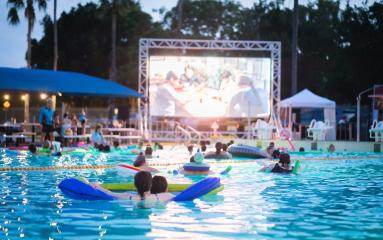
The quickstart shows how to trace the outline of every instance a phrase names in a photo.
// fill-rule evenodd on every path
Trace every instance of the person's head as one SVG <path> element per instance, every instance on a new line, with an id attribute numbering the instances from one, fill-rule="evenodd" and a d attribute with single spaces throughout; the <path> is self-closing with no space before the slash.
<path id="1" fill-rule="evenodd" d="M 330 144 L 328 150 L 330 152 L 335 152 L 335 145 L 334 144 Z"/>
<path id="2" fill-rule="evenodd" d="M 230 140 L 228 144 L 227 142 L 227 146 L 229 146 L 235 143 L 234 142 L 233 140 Z"/>
<path id="3" fill-rule="evenodd" d="M 195 162 L 194 157 L 195 156 L 191 156 L 189 160 L 191 162 Z"/>
<path id="4" fill-rule="evenodd" d="M 141 199 L 144 199 L 144 193 L 149 192 L 152 186 L 152 176 L 150 172 L 147 172 L 141 171 L 137 173 L 136 174 L 134 177 L 134 184 L 136 188 L 139 195 L 140 195 Z"/>
<path id="5" fill-rule="evenodd" d="M 147 146 L 145 150 L 145 156 L 151 156 L 153 154 L 153 150 L 152 147 L 148 146 Z"/>
<path id="6" fill-rule="evenodd" d="M 274 148 L 275 147 L 275 143 L 274 142 L 270 142 L 269 145 L 269 146 Z"/>
<path id="7" fill-rule="evenodd" d="M 270 155 L 272 155 L 273 151 L 274 151 L 274 147 L 270 146 L 268 146 L 266 151 L 268 151 L 266 152 Z"/>
<path id="8" fill-rule="evenodd" d="M 95 128 L 96 133 L 97 132 L 100 132 L 102 128 L 102 125 L 101 124 L 97 124 Z"/>
<path id="9" fill-rule="evenodd" d="M 150 189 L 151 194 L 155 194 L 167 192 L 168 188 L 168 184 L 166 178 L 162 176 L 154 176 L 152 179 L 152 184 L 151 191 Z"/>
<path id="10" fill-rule="evenodd" d="M 273 151 L 271 155 L 273 157 L 271 158 L 278 159 L 280 156 L 280 151 L 277 149 Z"/>
<path id="11" fill-rule="evenodd" d="M 188 145 L 188 147 L 187 148 L 189 153 L 192 154 L 193 150 L 193 145 Z"/>
<path id="12" fill-rule="evenodd" d="M 305 152 L 305 151 L 304 147 L 300 147 L 299 150 L 299 152 Z"/>
<path id="13" fill-rule="evenodd" d="M 206 145 L 202 145 L 201 147 L 201 151 L 204 152 L 207 150 L 207 146 Z"/>
<path id="14" fill-rule="evenodd" d="M 226 152 L 228 147 L 227 144 L 222 144 L 222 150 Z"/>
<path id="15" fill-rule="evenodd" d="M 146 164 L 146 159 L 144 155 L 141 154 L 138 156 L 137 157 L 133 164 L 135 166 L 133 167 L 138 167 L 145 166 Z"/>
<path id="16" fill-rule="evenodd" d="M 280 153 L 279 162 L 279 163 L 283 164 L 281 165 L 284 166 L 288 167 L 290 163 L 290 155 L 286 153 L 282 153 L 281 155 Z"/>
<path id="17" fill-rule="evenodd" d="M 64 113 L 63 116 L 63 118 L 67 118 L 68 117 L 68 113 Z"/>
<path id="18" fill-rule="evenodd" d="M 185 76 L 189 79 L 191 79 L 193 77 L 194 73 L 194 69 L 190 66 L 186 66 L 184 70 L 185 70 Z"/>
<path id="19" fill-rule="evenodd" d="M 28 150 L 33 154 L 35 154 L 37 152 L 37 148 L 35 144 L 33 143 L 32 143 L 28 145 Z"/>
<path id="20" fill-rule="evenodd" d="M 222 143 L 221 142 L 217 142 L 215 145 L 217 155 L 218 153 L 219 155 L 222 149 Z"/>
<path id="21" fill-rule="evenodd" d="M 114 141 L 113 143 L 113 147 L 116 148 L 120 147 L 119 146 L 119 142 L 118 141 Z"/>
<path id="22" fill-rule="evenodd" d="M 48 98 L 46 102 L 46 106 L 49 108 L 52 108 L 53 104 L 53 102 L 52 98 Z"/>

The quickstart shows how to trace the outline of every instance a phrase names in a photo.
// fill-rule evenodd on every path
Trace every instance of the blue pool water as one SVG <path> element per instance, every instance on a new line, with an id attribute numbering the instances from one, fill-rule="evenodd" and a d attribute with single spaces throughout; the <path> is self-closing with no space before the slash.
<path id="1" fill-rule="evenodd" d="M 178 203 L 173 202 L 150 209 L 143 209 L 128 201 L 103 201 L 91 202 L 72 200 L 63 196 L 56 185 L 63 179 L 79 175 L 87 177 L 92 181 L 119 182 L 132 180 L 117 175 L 115 170 L 108 169 L 73 171 L 24 171 L 0 172 L 0 239 L 146 239 L 169 238 L 204 239 L 235 239 L 239 238 L 264 239 L 383 239 L 383 158 L 369 158 L 369 154 L 347 153 L 348 154 L 297 155 L 292 157 L 297 159 L 329 157 L 342 158 L 361 158 L 357 160 L 302 161 L 303 169 L 302 173 L 296 176 L 259 173 L 262 162 L 241 162 L 233 165 L 233 169 L 228 176 L 222 176 L 222 181 L 225 185 L 225 190 L 215 196 L 203 197 L 192 202 Z M 101 165 L 132 161 L 133 156 L 126 156 L 122 154 L 100 155 L 81 154 L 58 157 L 33 157 L 23 152 L 19 153 L 0 150 L 0 167 L 82 165 Z M 170 182 L 191 182 L 199 179 L 172 175 L 165 173 L 176 166 L 160 167 Z M 153 162 L 168 162 L 173 153 L 166 152 L 164 158 L 154 158 Z M 216 170 L 223 169 L 227 164 L 221 161 L 213 165 Z M 183 159 L 178 152 L 172 159 Z"/>

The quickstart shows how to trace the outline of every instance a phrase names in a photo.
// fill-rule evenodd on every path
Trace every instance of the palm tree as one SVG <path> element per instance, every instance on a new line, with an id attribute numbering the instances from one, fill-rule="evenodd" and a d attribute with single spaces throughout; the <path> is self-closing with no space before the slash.
<path id="1" fill-rule="evenodd" d="M 55 71 L 57 70 L 58 58 L 58 44 L 57 27 L 57 17 L 56 19 L 57 11 L 57 0 L 54 0 L 54 11 L 53 16 L 54 26 L 53 24 L 54 30 L 54 51 L 53 66 L 53 70 Z"/>
<path id="2" fill-rule="evenodd" d="M 34 25 L 36 18 L 34 4 L 37 4 L 39 10 L 45 10 L 47 5 L 47 0 L 7 0 L 7 5 L 11 7 L 10 8 L 8 14 L 8 20 L 11 25 L 17 25 L 20 21 L 19 14 L 18 16 L 18 11 L 23 10 L 24 10 L 24 15 L 26 18 L 28 22 L 27 43 L 28 43 L 27 58 L 27 67 L 31 69 L 31 59 L 32 55 L 31 46 L 31 35 Z"/>

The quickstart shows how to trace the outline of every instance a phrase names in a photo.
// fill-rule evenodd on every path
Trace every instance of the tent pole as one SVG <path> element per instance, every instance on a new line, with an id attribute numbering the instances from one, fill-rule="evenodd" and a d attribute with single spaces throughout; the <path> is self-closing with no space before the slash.
<path id="1" fill-rule="evenodd" d="M 24 99 L 23 97 L 24 101 L 24 122 L 27 123 L 30 121 L 29 109 L 30 95 L 28 94 L 24 94 Z"/>

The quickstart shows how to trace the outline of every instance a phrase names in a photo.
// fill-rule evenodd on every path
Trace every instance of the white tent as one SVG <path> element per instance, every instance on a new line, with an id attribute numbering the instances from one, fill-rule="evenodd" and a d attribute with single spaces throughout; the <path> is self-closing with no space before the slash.
<path id="1" fill-rule="evenodd" d="M 336 103 L 333 101 L 326 98 L 321 97 L 313 93 L 307 89 L 305 89 L 290 98 L 285 99 L 280 102 L 280 108 L 290 108 L 288 109 L 296 108 L 324 108 L 324 119 L 329 121 L 332 128 L 329 132 L 327 139 L 330 140 L 336 140 Z M 291 116 L 291 110 L 290 113 Z"/>

